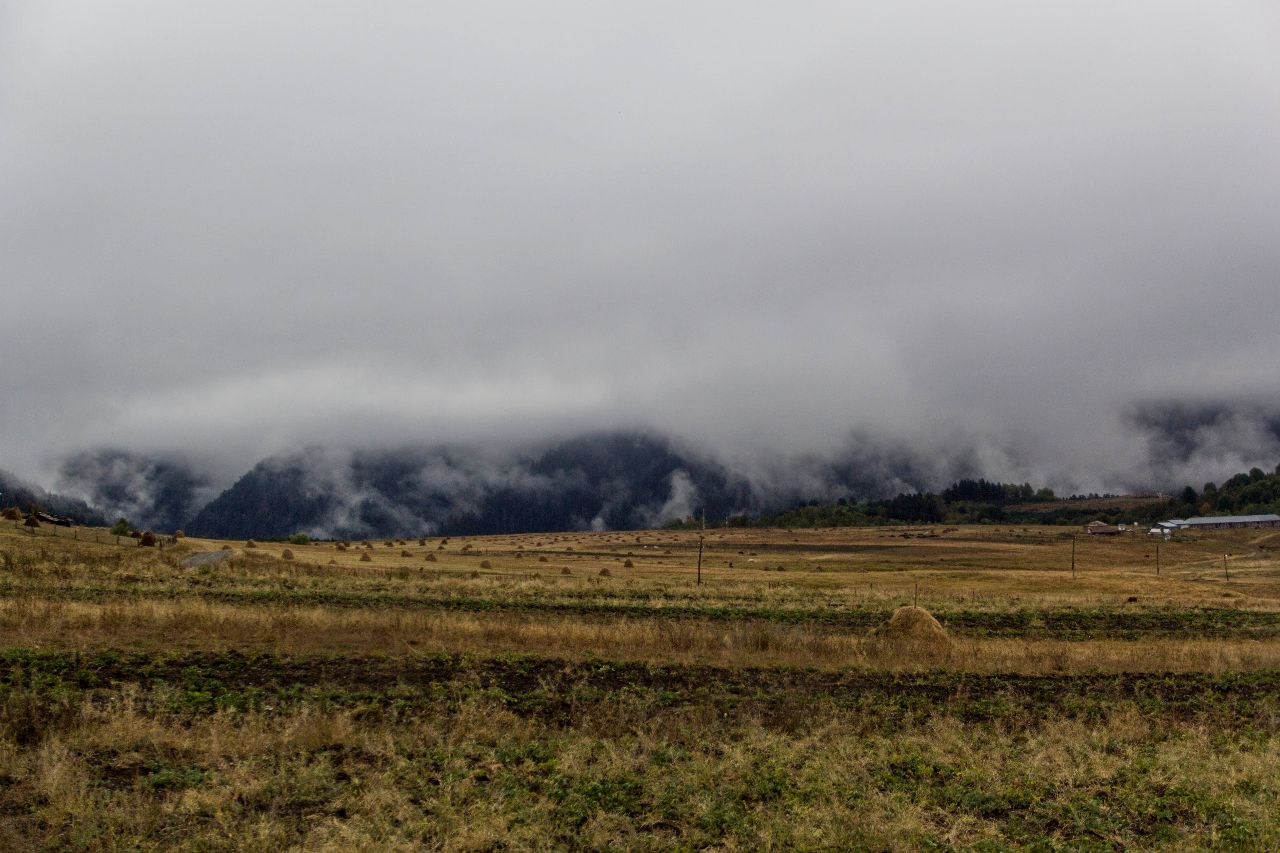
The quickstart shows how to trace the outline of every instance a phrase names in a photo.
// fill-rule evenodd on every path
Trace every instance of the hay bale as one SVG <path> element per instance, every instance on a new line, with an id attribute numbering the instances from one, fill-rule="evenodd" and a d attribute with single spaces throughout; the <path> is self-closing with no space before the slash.
<path id="1" fill-rule="evenodd" d="M 626 559 L 624 562 L 624 568 L 633 568 L 635 563 L 630 559 Z"/>
<path id="2" fill-rule="evenodd" d="M 250 539 L 246 541 L 244 548 L 248 549 L 257 548 L 258 546 L 254 540 Z"/>
<path id="3" fill-rule="evenodd" d="M 560 573 L 563 575 L 571 575 L 571 570 L 566 566 L 562 567 Z"/>
<path id="4" fill-rule="evenodd" d="M 371 562 L 372 560 L 367 550 L 361 554 L 360 561 L 365 562 Z"/>
<path id="5" fill-rule="evenodd" d="M 925 609 L 917 606 L 904 606 L 895 611 L 889 620 L 872 631 L 871 638 L 880 643 L 917 652 L 934 652 L 947 650 L 950 646 L 951 641 L 946 631 L 936 619 Z"/>
<path id="6" fill-rule="evenodd" d="M 435 554 L 428 552 L 425 557 L 425 561 L 430 562 L 437 562 L 437 558 Z"/>
<path id="7" fill-rule="evenodd" d="M 293 552 L 289 549 L 285 548 L 281 554 L 281 558 L 285 560 L 293 560 L 294 556 Z"/>
<path id="8" fill-rule="evenodd" d="M 407 550 L 402 550 L 400 556 L 403 558 L 409 558 L 413 555 Z"/>
<path id="9" fill-rule="evenodd" d="M 154 547 L 157 543 L 157 538 L 154 533 L 149 531 L 142 534 L 139 538 L 138 545 L 141 547 Z"/>
<path id="10" fill-rule="evenodd" d="M 599 570 L 599 577 L 611 577 L 611 571 L 606 567 Z"/>
<path id="11" fill-rule="evenodd" d="M 538 560 L 539 562 L 544 563 L 548 562 L 548 558 L 545 556 L 539 556 Z"/>
<path id="12" fill-rule="evenodd" d="M 22 521 L 24 518 L 23 513 L 16 507 L 8 507 L 3 510 L 2 513 L 4 519 L 12 521 Z"/>
<path id="13" fill-rule="evenodd" d="M 491 569 L 493 564 L 488 560 L 481 560 L 480 567 L 484 569 Z"/>
<path id="14" fill-rule="evenodd" d="M 31 528 L 39 528 L 41 525 L 34 515 L 30 515 L 32 516 L 27 516 L 24 522 L 24 526 Z"/>
<path id="15" fill-rule="evenodd" d="M 175 539 L 180 539 L 185 537 L 185 534 L 183 530 L 178 530 L 174 532 L 173 537 Z"/>

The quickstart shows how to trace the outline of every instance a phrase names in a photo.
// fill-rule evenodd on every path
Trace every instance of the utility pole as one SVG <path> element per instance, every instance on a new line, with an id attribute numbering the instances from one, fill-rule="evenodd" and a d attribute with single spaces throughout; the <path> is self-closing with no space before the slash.
<path id="1" fill-rule="evenodd" d="M 705 507 L 702 512 L 701 529 L 699 537 L 699 545 L 697 565 L 697 585 L 701 585 L 701 571 L 703 555 L 703 551 L 705 536 Z"/>

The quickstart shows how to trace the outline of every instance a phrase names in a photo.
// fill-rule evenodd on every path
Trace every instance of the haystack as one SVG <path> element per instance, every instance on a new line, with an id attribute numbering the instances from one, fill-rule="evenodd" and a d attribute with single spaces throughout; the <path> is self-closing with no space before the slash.
<path id="1" fill-rule="evenodd" d="M 282 551 L 281 558 L 285 560 L 294 560 L 294 555 L 290 548 L 289 550 L 287 548 Z"/>
<path id="2" fill-rule="evenodd" d="M 24 518 L 23 513 L 16 507 L 7 507 L 0 514 L 4 519 L 12 521 L 22 521 Z"/>
<path id="3" fill-rule="evenodd" d="M 895 611 L 889 620 L 872 631 L 871 638 L 885 645 L 917 652 L 931 652 L 944 651 L 950 647 L 950 638 L 939 622 L 926 609 L 916 606 L 904 606 Z"/>
<path id="4" fill-rule="evenodd" d="M 367 551 L 361 554 L 360 561 L 365 562 L 372 562 L 371 557 Z"/>

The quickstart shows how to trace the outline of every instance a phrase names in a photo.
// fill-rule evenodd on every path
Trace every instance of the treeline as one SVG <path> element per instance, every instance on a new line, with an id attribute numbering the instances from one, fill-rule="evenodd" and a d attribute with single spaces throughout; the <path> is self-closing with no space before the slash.
<path id="1" fill-rule="evenodd" d="M 720 520 L 728 527 L 779 527 L 786 528 L 864 526 L 892 524 L 967 524 L 982 523 L 1082 525 L 1090 521 L 1153 523 L 1162 519 L 1200 515 L 1280 513 L 1280 465 L 1271 475 L 1258 468 L 1233 476 L 1220 486 L 1207 482 L 1199 492 L 1189 485 L 1176 496 L 1122 505 L 1098 507 L 1081 505 L 1083 495 L 1058 500 L 1051 489 L 1034 489 L 1028 484 L 990 482 L 983 479 L 959 481 L 937 493 L 927 492 L 904 493 L 888 499 L 859 501 L 842 498 L 833 503 L 806 502 L 776 514 L 736 515 Z M 702 522 L 693 518 L 669 526 L 692 527 Z"/>

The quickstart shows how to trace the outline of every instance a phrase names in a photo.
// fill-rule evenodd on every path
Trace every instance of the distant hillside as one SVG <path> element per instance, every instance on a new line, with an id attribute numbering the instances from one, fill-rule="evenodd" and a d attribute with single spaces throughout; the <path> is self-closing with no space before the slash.
<path id="1" fill-rule="evenodd" d="M 1147 523 L 1176 516 L 1280 513 L 1280 466 L 1270 475 L 1258 468 L 1233 476 L 1220 486 L 1207 482 L 1199 492 L 1190 485 L 1171 497 L 1159 498 L 1136 496 L 1082 496 L 1056 500 L 1048 490 L 1033 491 L 1028 484 L 991 483 L 984 480 L 961 480 L 939 493 L 923 492 L 903 493 L 886 500 L 850 501 L 844 498 L 833 503 L 810 501 L 779 513 L 731 518 L 729 524 L 739 526 L 796 527 L 825 527 L 858 526 L 892 523 L 934 523 L 1083 524 L 1093 520 Z"/>
<path id="2" fill-rule="evenodd" d="M 579 437 L 539 451 L 498 458 L 460 449 L 373 451 L 345 454 L 318 448 L 263 461 L 191 519 L 186 529 L 193 534 L 239 538 L 283 536 L 300 531 L 313 535 L 351 538 L 400 534 L 469 534 L 582 529 L 622 529 L 655 526 L 705 510 L 710 517 L 722 517 L 734 509 L 753 505 L 749 490 L 714 465 L 677 450 L 665 439 L 641 434 L 609 433 Z"/>
<path id="3" fill-rule="evenodd" d="M 113 449 L 98 449 L 77 453 L 65 459 L 60 467 L 57 488 L 67 492 L 85 495 L 90 503 L 111 519 L 123 517 L 142 529 L 170 531 L 181 529 L 216 493 L 207 477 L 180 459 L 150 456 Z"/>
<path id="4" fill-rule="evenodd" d="M 0 470 L 0 507 L 16 506 L 25 511 L 38 507 L 57 515 L 70 517 L 82 525 L 102 525 L 107 521 L 101 511 L 90 506 L 82 500 L 64 495 L 50 492 L 28 483 L 5 471 Z"/>
<path id="5" fill-rule="evenodd" d="M 498 453 L 462 446 L 367 450 L 314 447 L 262 460 L 222 493 L 216 493 L 207 477 L 182 460 L 106 450 L 79 453 L 64 462 L 54 495 L 12 480 L 9 501 L 36 503 L 79 518 L 109 520 L 122 516 L 141 528 L 233 538 L 272 538 L 302 532 L 315 537 L 365 538 L 430 534 L 453 535 L 591 529 L 626 529 L 692 523 L 704 513 L 709 523 L 751 526 L 823 527 L 894 523 L 1083 523 L 1095 519 L 1144 522 L 1179 515 L 1280 511 L 1280 476 L 1256 469 L 1198 489 L 1188 486 L 1165 499 L 1087 495 L 1059 498 L 1046 488 L 967 477 L 973 463 L 963 454 L 952 460 L 911 453 L 909 448 L 854 442 L 830 456 L 772 457 L 749 460 L 753 474 L 739 473 L 662 436 L 640 432 L 606 432 Z M 952 482 L 938 493 L 926 490 L 930 483 Z"/>

